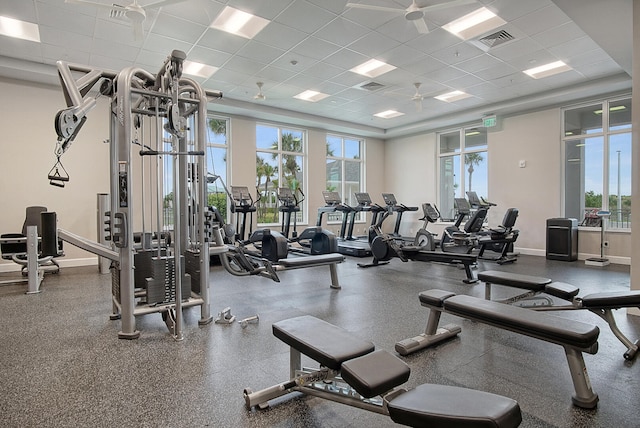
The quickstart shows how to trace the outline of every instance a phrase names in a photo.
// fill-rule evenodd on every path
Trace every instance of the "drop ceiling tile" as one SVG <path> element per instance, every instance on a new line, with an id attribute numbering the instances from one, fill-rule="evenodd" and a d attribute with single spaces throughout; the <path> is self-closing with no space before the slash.
<path id="1" fill-rule="evenodd" d="M 294 85 L 298 87 L 307 89 L 312 90 L 318 90 L 318 87 L 326 80 L 320 78 L 305 74 L 297 74 L 291 78 L 281 81 L 285 81 L 288 84 Z"/>
<path id="2" fill-rule="evenodd" d="M 370 29 L 375 29 L 397 17 L 397 15 L 383 11 L 378 11 L 355 8 L 345 8 L 344 13 L 342 15 L 347 19 Z M 388 1 L 376 2 L 366 2 L 373 5 L 391 7 Z"/>
<path id="3" fill-rule="evenodd" d="M 313 64 L 304 71 L 305 74 L 308 75 L 325 80 L 331 79 L 343 73 L 344 69 L 337 67 L 333 65 L 318 61 Z"/>
<path id="4" fill-rule="evenodd" d="M 299 30 L 308 34 L 312 34 L 335 19 L 337 15 L 334 13 L 303 0 L 299 0 L 294 2 L 275 18 L 274 21 Z"/>
<path id="5" fill-rule="evenodd" d="M 203 25 L 192 22 L 173 16 L 164 13 L 160 13 L 154 23 L 150 31 L 158 35 L 192 44 L 196 42 L 202 35 L 208 27 L 207 25 Z"/>
<path id="6" fill-rule="evenodd" d="M 476 76 L 486 81 L 490 81 L 513 74 L 521 71 L 512 67 L 507 63 L 503 62 L 503 63 L 496 65 L 496 66 L 481 70 L 475 73 Z"/>
<path id="7" fill-rule="evenodd" d="M 40 26 L 40 35 L 42 43 L 49 45 L 56 45 L 62 47 L 67 47 L 70 49 L 86 52 L 90 52 L 92 47 L 92 38 L 78 37 L 77 33 L 73 33 L 57 28 L 46 26 Z"/>
<path id="8" fill-rule="evenodd" d="M 342 13 L 345 9 L 346 1 L 342 0 L 306 0 L 311 3 L 323 8 L 331 12 L 338 14 Z"/>
<path id="9" fill-rule="evenodd" d="M 376 31 L 401 43 L 409 43 L 420 36 L 414 24 L 406 20 L 403 15 L 389 21 L 375 29 Z"/>
<path id="10" fill-rule="evenodd" d="M 517 19 L 532 13 L 539 9 L 552 5 L 552 0 L 521 1 L 505 0 L 496 0 L 487 5 L 487 8 L 497 14 L 505 20 L 510 21 Z"/>
<path id="11" fill-rule="evenodd" d="M 447 83 L 455 79 L 464 77 L 467 73 L 457 68 L 453 67 L 448 67 L 435 70 L 430 72 L 425 75 L 432 80 L 441 83 Z"/>
<path id="12" fill-rule="evenodd" d="M 585 32 L 573 22 L 567 22 L 567 23 L 557 26 L 536 34 L 530 37 L 543 47 L 548 48 L 585 36 Z"/>
<path id="13" fill-rule="evenodd" d="M 138 47 L 130 46 L 120 43 L 116 43 L 112 41 L 95 38 L 93 41 L 91 52 L 99 52 L 98 57 L 105 58 L 113 58 L 128 64 L 129 65 L 134 63 L 140 50 Z M 168 55 L 170 52 L 167 52 Z"/>
<path id="14" fill-rule="evenodd" d="M 351 21 L 349 21 L 341 17 L 337 17 L 315 33 L 314 36 L 326 41 L 342 46 L 349 45 L 367 34 L 368 30 L 364 27 Z"/>
<path id="15" fill-rule="evenodd" d="M 528 37 L 525 38 L 516 40 L 496 47 L 490 50 L 490 54 L 508 63 L 512 59 L 520 57 L 527 52 L 538 52 L 543 48 L 532 39 Z"/>
<path id="16" fill-rule="evenodd" d="M 527 34 L 531 36 L 535 35 L 555 27 L 568 23 L 570 20 L 556 5 L 549 5 L 548 6 L 538 9 L 520 18 L 513 20 L 513 25 L 519 28 Z"/>
<path id="17" fill-rule="evenodd" d="M 460 42 L 458 44 L 430 53 L 431 56 L 442 61 L 443 62 L 449 64 L 456 64 L 485 54 L 481 49 L 480 49 L 466 42 Z"/>
<path id="18" fill-rule="evenodd" d="M 377 55 L 376 59 L 383 61 L 394 66 L 403 68 L 414 63 L 417 59 L 425 56 L 421 52 L 405 45 L 399 45 L 397 46 L 378 55 Z"/>
<path id="19" fill-rule="evenodd" d="M 500 60 L 489 53 L 484 55 L 480 55 L 465 61 L 461 62 L 457 64 L 458 67 L 470 73 L 474 73 L 486 69 L 503 65 L 504 61 Z"/>
<path id="20" fill-rule="evenodd" d="M 178 3 L 172 5 L 164 6 L 159 10 L 164 14 L 169 15 L 204 26 L 209 26 L 224 8 L 224 4 L 208 0 L 190 0 Z"/>
<path id="21" fill-rule="evenodd" d="M 206 48 L 213 49 L 233 54 L 243 47 L 249 40 L 245 38 L 212 28 L 208 28 L 198 43 L 198 45 Z"/>
<path id="22" fill-rule="evenodd" d="M 539 50 L 537 51 L 533 51 L 524 55 L 510 59 L 509 61 L 509 65 L 518 70 L 523 71 L 528 69 L 546 64 L 557 61 L 558 57 L 546 50 Z"/>
<path id="23" fill-rule="evenodd" d="M 467 89 L 474 86 L 485 82 L 484 80 L 474 75 L 470 74 L 466 74 L 457 78 L 447 81 L 446 84 L 460 89 L 466 92 Z"/>
<path id="24" fill-rule="evenodd" d="M 384 52 L 403 46 L 398 42 L 390 39 L 376 32 L 371 32 L 349 45 L 348 48 L 371 58 L 375 58 Z"/>
<path id="25" fill-rule="evenodd" d="M 324 62 L 340 67 L 346 70 L 350 70 L 352 68 L 361 64 L 370 59 L 370 58 L 359 53 L 352 51 L 348 49 L 342 49 L 325 58 Z"/>
<path id="26" fill-rule="evenodd" d="M 162 53 L 145 50 L 141 50 L 138 55 L 135 65 L 153 73 L 157 72 L 157 71 L 171 52 L 166 52 Z M 188 61 L 192 58 L 187 57 Z"/>
<path id="27" fill-rule="evenodd" d="M 272 20 L 284 9 L 288 7 L 294 0 L 270 0 L 266 1 L 246 0 L 228 0 L 228 5 L 235 8 L 267 19 Z"/>
<path id="28" fill-rule="evenodd" d="M 21 20 L 32 23 L 38 23 L 38 14 L 36 11 L 36 5 L 34 1 L 14 0 L 3 0 L 0 10 L 0 15 L 8 16 L 12 18 Z M 38 4 L 38 11 L 40 7 L 48 7 L 48 4 Z M 9 15 L 6 14 L 6 11 L 11 11 Z"/>
<path id="29" fill-rule="evenodd" d="M 93 38 L 104 40 L 112 41 L 118 44 L 122 44 L 140 47 L 144 44 L 144 39 L 139 40 L 135 40 L 134 31 L 131 24 L 117 20 L 111 20 L 97 19 L 95 23 Z"/>
<path id="30" fill-rule="evenodd" d="M 45 62 L 53 64 L 59 60 L 79 64 L 89 64 L 90 55 L 88 51 L 84 52 L 67 47 L 63 47 L 55 45 L 42 44 L 41 49 L 43 58 Z"/>
<path id="31" fill-rule="evenodd" d="M 583 52 L 578 55 L 572 57 L 568 59 L 567 63 L 572 67 L 577 69 L 581 69 L 582 67 L 593 63 L 597 63 L 605 61 L 609 61 L 613 64 L 617 64 L 606 52 L 599 48 L 597 49 Z"/>
<path id="32" fill-rule="evenodd" d="M 287 26 L 276 22 L 271 22 L 259 33 L 254 38 L 254 40 L 277 48 L 287 50 L 292 48 L 304 40 L 308 35 L 305 33 L 292 27 Z"/>
<path id="33" fill-rule="evenodd" d="M 262 62 L 268 64 L 282 56 L 286 51 L 283 49 L 277 48 L 251 39 L 250 41 L 237 51 L 237 55 L 246 58 Z"/>
<path id="34" fill-rule="evenodd" d="M 224 65 L 224 68 L 228 70 L 242 72 L 251 75 L 255 74 L 261 71 L 267 64 L 260 62 L 241 57 L 236 55 L 231 57 Z"/>
<path id="35" fill-rule="evenodd" d="M 188 60 L 205 64 L 217 67 L 221 67 L 231 58 L 231 54 L 212 49 L 204 48 L 197 46 L 195 46 L 188 52 L 187 57 Z"/>
<path id="36" fill-rule="evenodd" d="M 17 39 L 0 35 L 0 55 L 4 56 L 32 61 L 41 62 L 42 60 L 42 47 L 40 43 Z"/>
<path id="37" fill-rule="evenodd" d="M 281 82 L 285 81 L 291 78 L 297 74 L 293 71 L 273 66 L 268 66 L 259 71 L 256 76 L 263 78 Z"/>
<path id="38" fill-rule="evenodd" d="M 122 70 L 131 66 L 133 62 L 123 59 L 100 55 L 92 53 L 90 57 L 89 65 L 98 69 L 103 70 L 118 72 Z"/>
<path id="39" fill-rule="evenodd" d="M 448 65 L 443 62 L 425 54 L 421 56 L 416 57 L 415 61 L 409 64 L 404 65 L 402 68 L 407 71 L 413 73 L 417 75 L 424 75 L 426 76 L 435 71 L 448 67 Z"/>
<path id="40" fill-rule="evenodd" d="M 320 60 L 334 53 L 341 48 L 337 45 L 311 36 L 302 41 L 290 50 L 291 52 L 300 54 Z"/>
<path id="41" fill-rule="evenodd" d="M 567 59 L 576 56 L 580 56 L 583 52 L 587 52 L 599 49 L 599 46 L 591 39 L 585 36 L 581 38 L 572 40 L 553 47 L 549 48 L 549 52 L 550 52 L 560 59 Z"/>
<path id="42" fill-rule="evenodd" d="M 70 12 L 66 9 L 46 4 L 40 4 L 38 7 L 38 13 L 40 18 L 38 22 L 40 26 L 47 26 L 51 27 L 62 28 L 66 31 L 73 33 L 89 36 L 93 36 L 96 22 L 95 18 L 80 14 Z"/>
<path id="43" fill-rule="evenodd" d="M 346 71 L 330 80 L 332 82 L 341 85 L 348 88 L 367 82 L 374 80 L 375 81 L 378 79 L 371 79 L 365 76 L 360 75 L 349 71 Z"/>
<path id="44" fill-rule="evenodd" d="M 428 54 L 451 47 L 460 43 L 461 39 L 453 35 L 447 31 L 440 28 L 438 28 L 425 35 L 421 35 L 405 43 L 409 46 L 420 51 Z"/>
<path id="45" fill-rule="evenodd" d="M 605 76 L 617 74 L 623 71 L 620 66 L 616 63 L 610 60 L 606 60 L 598 62 L 592 62 L 588 64 L 581 67 L 579 71 L 583 75 L 588 78 L 597 78 Z"/>
<path id="46" fill-rule="evenodd" d="M 214 84 L 217 82 L 236 85 L 237 86 L 242 84 L 247 81 L 254 82 L 256 81 L 255 77 L 249 74 L 223 68 L 217 71 L 207 83 Z"/>
<path id="47" fill-rule="evenodd" d="M 187 43 L 171 39 L 166 37 L 151 33 L 146 36 L 143 45 L 143 49 L 148 50 L 152 52 L 160 53 L 166 56 L 170 54 L 172 50 L 176 49 L 180 50 L 184 52 L 189 52 L 192 45 Z"/>

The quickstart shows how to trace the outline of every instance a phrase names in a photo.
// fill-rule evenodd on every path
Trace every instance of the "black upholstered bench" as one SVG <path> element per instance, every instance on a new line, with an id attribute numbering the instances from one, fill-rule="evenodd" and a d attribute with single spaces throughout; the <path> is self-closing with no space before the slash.
<path id="1" fill-rule="evenodd" d="M 330 254 L 313 255 L 289 258 L 279 259 L 277 264 L 274 264 L 273 267 L 276 271 L 296 269 L 329 265 L 330 268 L 331 280 L 331 288 L 337 289 L 341 288 L 338 278 L 336 265 L 343 262 L 345 260 L 345 256 L 339 253 L 328 253 Z"/>
<path id="2" fill-rule="evenodd" d="M 429 320 L 424 334 L 396 343 L 396 350 L 403 355 L 418 351 L 442 340 L 437 337 L 443 333 L 448 338 L 456 335 L 441 332 L 438 328 L 440 315 L 444 312 L 559 345 L 564 348 L 575 390 L 572 400 L 575 405 L 584 408 L 592 408 L 597 405 L 598 396 L 592 391 L 582 353 L 596 354 L 598 347 L 599 330 L 597 326 L 501 303 L 470 296 L 460 295 L 446 291 L 436 289 L 420 292 L 419 297 L 421 305 L 430 308 Z"/>
<path id="3" fill-rule="evenodd" d="M 545 278 L 500 271 L 486 271 L 478 273 L 478 278 L 485 283 L 485 296 L 486 300 L 491 300 L 491 284 L 500 285 L 528 290 L 526 293 L 501 301 L 503 303 L 516 303 L 520 306 L 540 311 L 578 310 L 585 309 L 594 313 L 606 321 L 614 335 L 628 348 L 622 356 L 627 360 L 633 360 L 640 349 L 640 338 L 633 342 L 622 333 L 618 327 L 611 310 L 632 307 L 640 307 L 640 290 L 595 293 L 582 297 L 578 297 L 579 289 L 573 285 Z M 569 304 L 557 304 L 549 298 L 545 296 L 539 305 L 534 300 L 541 292 L 569 302 Z"/>
<path id="4" fill-rule="evenodd" d="M 398 387 L 409 379 L 410 369 L 403 361 L 385 350 L 374 351 L 373 343 L 359 338 L 346 330 L 311 316 L 302 316 L 273 323 L 273 334 L 289 346 L 291 359 L 291 380 L 257 392 L 246 389 L 244 395 L 247 407 L 266 407 L 268 401 L 294 391 L 312 395 L 390 416 L 393 421 L 407 426 L 443 428 L 452 426 L 505 428 L 518 426 L 522 420 L 520 408 L 516 401 L 506 397 L 485 392 L 452 386 L 425 384 L 408 391 Z M 319 363 L 319 369 L 301 368 L 301 354 Z"/>

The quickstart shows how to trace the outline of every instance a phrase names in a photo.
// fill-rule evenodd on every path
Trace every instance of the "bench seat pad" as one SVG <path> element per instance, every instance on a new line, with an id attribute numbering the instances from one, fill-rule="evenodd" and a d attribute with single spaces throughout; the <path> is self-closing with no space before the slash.
<path id="1" fill-rule="evenodd" d="M 492 284 L 508 286 L 536 291 L 540 291 L 544 290 L 544 286 L 552 282 L 552 280 L 548 278 L 526 275 L 508 272 L 496 271 L 491 271 L 478 272 L 478 279 L 481 281 Z"/>
<path id="2" fill-rule="evenodd" d="M 361 395 L 366 398 L 374 397 L 382 394 L 408 381 L 410 374 L 410 368 L 404 362 L 394 355 L 385 350 L 379 350 L 360 357 L 346 361 L 342 364 L 341 373 L 341 377 Z"/>
<path id="3" fill-rule="evenodd" d="M 395 422 L 403 425 L 415 427 L 448 428 L 452 427 L 461 428 L 508 428 L 517 427 L 522 421 L 521 411 L 517 402 L 509 398 L 486 392 L 452 386 L 432 384 L 423 384 L 392 399 L 388 404 L 388 408 L 391 419 Z"/>
<path id="4" fill-rule="evenodd" d="M 306 315 L 276 322 L 272 326 L 273 333 L 278 339 L 324 366 L 334 370 L 339 370 L 343 362 L 366 354 L 374 351 L 375 346 L 372 342 L 361 339 L 346 330 L 312 316 Z"/>
<path id="5" fill-rule="evenodd" d="M 330 253 L 328 254 L 314 255 L 297 257 L 278 260 L 278 263 L 286 268 L 295 268 L 329 264 L 336 263 L 342 263 L 345 259 L 344 255 L 337 253 Z"/>
<path id="6" fill-rule="evenodd" d="M 611 292 L 596 293 L 587 295 L 582 298 L 582 306 L 586 308 L 609 309 L 615 309 L 625 307 L 640 307 L 640 290 L 633 290 L 629 291 Z"/>
<path id="7" fill-rule="evenodd" d="M 457 295 L 444 300 L 444 308 L 446 312 L 493 325 L 502 328 L 562 345 L 583 349 L 591 353 L 595 353 L 597 341 L 599 334 L 599 330 L 597 326 L 559 317 L 546 313 L 539 312 L 465 295 Z"/>
<path id="8" fill-rule="evenodd" d="M 419 293 L 419 300 L 423 306 L 433 306 L 438 308 L 442 308 L 445 300 L 456 295 L 453 292 L 436 289 L 431 289 Z"/>

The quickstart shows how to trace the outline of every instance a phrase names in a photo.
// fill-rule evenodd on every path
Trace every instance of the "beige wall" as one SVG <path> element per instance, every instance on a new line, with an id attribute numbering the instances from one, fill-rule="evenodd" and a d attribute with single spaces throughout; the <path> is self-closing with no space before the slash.
<path id="1" fill-rule="evenodd" d="M 54 127 L 54 117 L 59 110 L 66 107 L 61 89 L 0 79 L 0 91 L 4 102 L 0 103 L 0 126 L 2 130 L 0 164 L 2 175 L 0 182 L 0 193 L 3 206 L 0 212 L 0 233 L 21 232 L 26 206 L 42 205 L 57 213 L 59 227 L 92 239 L 97 239 L 96 193 L 109 191 L 109 154 L 108 145 L 102 142 L 108 138 L 108 111 L 106 99 L 101 100 L 91 113 L 80 134 L 62 158 L 63 165 L 70 175 L 70 179 L 65 188 L 50 186 L 47 176 L 55 161 L 54 151 L 56 139 Z M 95 263 L 97 259 L 91 254 L 70 246 L 65 246 L 66 258 L 60 259 L 62 265 L 70 264 Z M 2 260 L 0 268 L 15 269 L 16 265 Z"/>

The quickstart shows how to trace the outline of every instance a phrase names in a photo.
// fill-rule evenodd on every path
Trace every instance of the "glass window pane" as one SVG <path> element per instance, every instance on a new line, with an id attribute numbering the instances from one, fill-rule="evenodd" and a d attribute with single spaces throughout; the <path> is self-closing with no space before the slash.
<path id="1" fill-rule="evenodd" d="M 585 218 L 585 212 L 602 209 L 603 181 L 603 137 L 570 140 L 565 142 L 565 156 L 566 160 L 565 171 L 565 216 L 581 220 Z"/>
<path id="2" fill-rule="evenodd" d="M 290 130 L 282 129 L 282 141 L 281 150 L 287 152 L 303 152 L 303 132 L 296 130 Z"/>
<path id="3" fill-rule="evenodd" d="M 456 152 L 460 152 L 460 132 L 458 131 L 442 134 L 440 136 L 440 154 L 452 153 Z"/>
<path id="4" fill-rule="evenodd" d="M 333 160 L 327 159 L 326 170 L 326 179 L 327 181 L 326 190 L 331 191 L 341 191 L 342 175 L 342 160 Z"/>
<path id="5" fill-rule="evenodd" d="M 626 100 L 613 101 L 609 103 L 609 129 L 612 130 L 631 129 L 631 99 L 624 99 Z"/>
<path id="6" fill-rule="evenodd" d="M 343 202 L 350 206 L 354 206 L 358 205 L 355 197 L 355 193 L 360 192 L 361 186 L 361 162 L 355 162 L 345 161 L 345 193 L 343 196 Z"/>
<path id="7" fill-rule="evenodd" d="M 327 135 L 327 156 L 334 157 L 342 157 L 342 138 L 335 136 Z"/>
<path id="8" fill-rule="evenodd" d="M 346 139 L 344 142 L 344 157 L 348 159 L 361 159 L 360 150 L 360 140 L 354 140 Z"/>
<path id="9" fill-rule="evenodd" d="M 474 128 L 465 129 L 465 150 L 483 149 L 487 149 L 487 135 L 486 128 L 482 127 Z"/>
<path id="10" fill-rule="evenodd" d="M 467 191 L 475 191 L 480 198 L 488 199 L 488 152 L 473 152 L 471 153 L 466 153 L 465 156 L 466 185 Z"/>
<path id="11" fill-rule="evenodd" d="M 611 213 L 609 222 L 609 226 L 613 228 L 630 228 L 631 204 L 631 179 L 632 167 L 631 144 L 631 133 L 610 135 L 609 144 L 609 209 Z"/>
<path id="12" fill-rule="evenodd" d="M 564 128 L 565 136 L 582 135 L 592 133 L 602 132 L 603 128 L 602 121 L 602 104 L 595 104 L 593 105 L 567 110 L 564 113 Z"/>
<path id="13" fill-rule="evenodd" d="M 262 125 L 256 125 L 256 147 L 259 149 L 265 149 L 278 150 L 278 128 Z"/>
<path id="14" fill-rule="evenodd" d="M 256 189 L 260 196 L 260 200 L 257 204 L 257 223 L 278 223 L 278 215 L 276 191 L 278 186 L 278 155 L 273 153 L 256 152 Z"/>
<path id="15" fill-rule="evenodd" d="M 443 220 L 451 220 L 455 217 L 454 200 L 459 191 L 460 185 L 460 180 L 458 176 L 458 172 L 460 169 L 460 155 L 440 157 L 440 211 Z"/>

